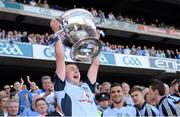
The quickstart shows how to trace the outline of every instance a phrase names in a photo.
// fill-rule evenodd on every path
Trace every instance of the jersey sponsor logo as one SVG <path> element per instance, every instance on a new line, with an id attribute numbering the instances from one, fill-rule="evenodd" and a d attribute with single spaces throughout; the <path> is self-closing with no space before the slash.
<path id="1" fill-rule="evenodd" d="M 18 45 L 15 44 L 5 43 L 0 42 L 0 54 L 13 55 L 17 55 L 15 56 L 19 55 L 17 56 L 23 56 L 23 52 L 21 50 L 18 46 Z"/>
<path id="2" fill-rule="evenodd" d="M 142 64 L 140 60 L 136 57 L 124 56 L 123 59 L 123 63 L 127 65 L 138 66 L 142 66 Z"/>
<path id="3" fill-rule="evenodd" d="M 78 101 L 83 102 L 93 103 L 93 100 L 91 98 L 91 92 L 90 92 L 88 87 L 84 86 L 82 87 L 83 91 L 82 96 L 80 100 Z"/>
<path id="4" fill-rule="evenodd" d="M 87 100 L 88 99 L 90 98 L 90 94 L 89 96 L 88 92 L 84 92 L 83 94 L 83 98 Z"/>

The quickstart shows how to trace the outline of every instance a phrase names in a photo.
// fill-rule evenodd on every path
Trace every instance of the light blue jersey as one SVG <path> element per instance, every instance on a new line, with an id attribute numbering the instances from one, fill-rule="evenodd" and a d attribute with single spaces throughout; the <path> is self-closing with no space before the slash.
<path id="1" fill-rule="evenodd" d="M 95 94 L 91 93 L 95 91 L 95 85 L 91 85 L 91 84 L 88 78 L 87 81 L 78 86 L 68 82 L 69 81 L 65 81 L 63 82 L 55 73 L 55 94 L 57 98 L 58 104 L 59 105 L 60 105 L 66 117 L 67 116 L 85 116 L 83 117 L 90 116 L 98 116 L 98 112 L 97 108 L 95 104 L 94 97 L 94 95 Z"/>
<path id="2" fill-rule="evenodd" d="M 169 95 L 168 98 L 171 99 L 172 99 L 172 100 L 175 104 L 180 102 L 180 96 L 174 93 L 173 95 Z"/>
<path id="3" fill-rule="evenodd" d="M 128 105 L 124 103 L 124 105 L 120 108 L 116 108 L 112 106 L 114 105 L 109 106 L 108 108 L 103 111 L 103 117 L 113 116 L 117 117 L 128 116 L 140 116 L 140 114 L 138 110 L 134 107 L 130 105 Z"/>
<path id="4" fill-rule="evenodd" d="M 158 109 L 160 113 L 160 116 L 180 116 L 176 110 L 176 106 L 173 102 L 172 99 L 169 98 L 165 96 L 163 97 L 162 97 L 159 103 Z"/>
<path id="5" fill-rule="evenodd" d="M 156 107 L 153 106 L 145 102 L 144 103 L 141 108 L 139 108 L 137 107 L 142 117 L 143 116 L 147 116 L 145 117 L 149 116 L 153 117 L 151 116 L 155 117 L 159 117 L 159 112 Z"/>

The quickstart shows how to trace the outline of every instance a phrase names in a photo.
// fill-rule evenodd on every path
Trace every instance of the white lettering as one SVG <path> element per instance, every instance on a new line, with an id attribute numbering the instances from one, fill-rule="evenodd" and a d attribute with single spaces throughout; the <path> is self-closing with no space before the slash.
<path id="1" fill-rule="evenodd" d="M 102 54 L 101 53 L 99 58 L 101 63 L 105 63 L 108 64 L 109 63 L 105 56 Z"/>
<path id="2" fill-rule="evenodd" d="M 4 3 L 0 1 L 0 6 L 1 8 L 5 8 L 4 4 L 2 4 Z"/>
<path id="3" fill-rule="evenodd" d="M 155 60 L 155 65 L 160 68 L 166 68 L 166 66 L 165 61 L 159 60 Z"/>
<path id="4" fill-rule="evenodd" d="M 5 43 L 0 43 L 0 54 L 6 54 L 11 55 L 9 54 L 16 55 L 21 55 L 22 57 L 23 54 L 19 47 L 15 44 Z"/>
<path id="5" fill-rule="evenodd" d="M 178 69 L 180 69 L 180 61 L 173 61 L 173 68 Z"/>
<path id="6" fill-rule="evenodd" d="M 45 48 L 44 51 L 45 56 L 50 57 L 54 57 L 55 56 L 54 51 L 53 49 L 49 48 Z"/>

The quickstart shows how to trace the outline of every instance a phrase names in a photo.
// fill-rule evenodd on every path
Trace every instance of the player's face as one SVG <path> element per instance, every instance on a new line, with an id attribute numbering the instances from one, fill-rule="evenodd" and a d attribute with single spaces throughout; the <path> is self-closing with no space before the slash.
<path id="1" fill-rule="evenodd" d="M 131 93 L 132 100 L 134 101 L 135 105 L 140 106 L 141 106 L 141 105 L 144 101 L 144 99 L 142 93 L 138 91 L 135 91 Z"/>
<path id="2" fill-rule="evenodd" d="M 156 92 L 154 91 L 153 90 L 150 85 L 149 90 L 149 96 L 151 100 L 155 100 L 156 101 L 157 100 L 156 96 L 157 96 Z"/>
<path id="3" fill-rule="evenodd" d="M 79 69 L 76 65 L 72 64 L 68 65 L 66 67 L 66 80 L 76 85 L 79 85 L 80 83 L 80 74 Z"/>
<path id="4" fill-rule="evenodd" d="M 119 103 L 123 101 L 123 97 L 122 88 L 119 86 L 114 86 L 116 87 L 112 87 L 110 93 L 111 93 L 112 101 L 115 103 Z"/>

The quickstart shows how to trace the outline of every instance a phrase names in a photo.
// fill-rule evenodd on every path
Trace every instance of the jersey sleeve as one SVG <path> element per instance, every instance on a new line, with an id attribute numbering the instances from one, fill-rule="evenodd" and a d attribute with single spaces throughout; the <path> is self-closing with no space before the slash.
<path id="1" fill-rule="evenodd" d="M 87 77 L 85 81 L 85 83 L 87 83 L 92 93 L 95 93 L 95 84 L 96 83 L 92 84 L 91 83 L 88 77 Z"/>

